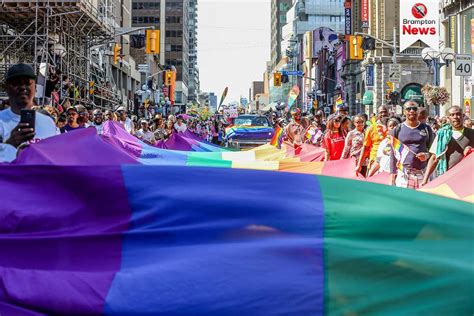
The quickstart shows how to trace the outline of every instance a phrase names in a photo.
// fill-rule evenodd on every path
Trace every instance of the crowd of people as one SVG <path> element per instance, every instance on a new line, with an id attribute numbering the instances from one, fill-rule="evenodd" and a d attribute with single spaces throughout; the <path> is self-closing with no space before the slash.
<path id="1" fill-rule="evenodd" d="M 329 161 L 344 159 L 352 159 L 355 174 L 370 177 L 382 172 L 390 173 L 390 184 L 402 187 L 417 188 L 425 184 L 431 179 L 444 173 L 458 163 L 466 156 L 472 152 L 474 147 L 474 132 L 471 119 L 464 115 L 461 106 L 450 106 L 446 116 L 433 118 L 429 117 L 425 108 L 420 106 L 414 101 L 407 101 L 403 106 L 403 115 L 394 115 L 387 106 L 380 106 L 376 115 L 369 118 L 366 114 L 360 114 L 350 117 L 347 112 L 347 108 L 342 107 L 335 113 L 325 118 L 322 111 L 318 111 L 313 115 L 303 115 L 298 108 L 291 113 L 292 117 L 291 121 L 285 126 L 283 120 L 274 115 L 273 120 L 276 127 L 284 128 L 284 139 L 295 147 L 296 152 L 302 148 L 302 144 L 310 144 L 324 148 L 325 153 L 324 160 Z"/>
<path id="2" fill-rule="evenodd" d="M 463 114 L 462 108 L 453 105 L 449 108 L 446 116 L 433 118 L 429 117 L 425 108 L 421 107 L 415 101 L 408 101 L 403 106 L 403 115 L 394 115 L 386 105 L 379 107 L 375 116 L 369 117 L 365 114 L 350 116 L 347 108 L 342 107 L 326 118 L 323 112 L 319 110 L 312 115 L 305 115 L 298 108 L 291 112 L 291 119 L 287 121 L 285 116 L 272 111 L 267 114 L 274 127 L 284 130 L 284 140 L 294 146 L 296 154 L 307 144 L 324 148 L 324 160 L 329 161 L 344 159 L 352 159 L 355 174 L 371 177 L 381 172 L 391 173 L 390 183 L 397 186 L 417 188 L 425 184 L 434 176 L 441 175 L 458 163 L 474 149 L 474 133 L 471 120 Z M 5 85 L 9 99 L 7 108 L 0 111 L 0 162 L 14 160 L 21 149 L 28 144 L 52 136 L 85 128 L 95 128 L 101 135 L 105 121 L 115 121 L 129 133 L 151 145 L 167 140 L 175 133 L 189 131 L 214 144 L 225 145 L 225 129 L 232 123 L 218 114 L 205 119 L 196 116 L 182 115 L 171 115 L 167 117 L 157 113 L 151 120 L 127 115 L 125 108 L 120 107 L 114 111 L 87 108 L 80 104 L 63 108 L 57 106 L 35 107 L 34 101 L 36 75 L 32 68 L 25 64 L 16 64 L 9 69 L 6 76 Z M 36 113 L 34 127 L 22 121 L 22 109 L 35 109 Z"/>

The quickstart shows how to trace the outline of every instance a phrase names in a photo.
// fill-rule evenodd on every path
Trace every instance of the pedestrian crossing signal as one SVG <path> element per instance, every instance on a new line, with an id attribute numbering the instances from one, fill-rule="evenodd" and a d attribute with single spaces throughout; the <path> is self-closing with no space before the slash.
<path id="1" fill-rule="evenodd" d="M 282 82 L 282 74 L 280 72 L 276 72 L 275 74 L 274 72 L 274 76 L 273 80 L 274 78 L 273 82 L 274 80 L 274 86 L 281 86 Z"/>
<path id="2" fill-rule="evenodd" d="M 350 59 L 353 60 L 363 60 L 364 56 L 362 46 L 362 37 L 360 36 L 350 36 L 349 39 L 349 45 Z"/>

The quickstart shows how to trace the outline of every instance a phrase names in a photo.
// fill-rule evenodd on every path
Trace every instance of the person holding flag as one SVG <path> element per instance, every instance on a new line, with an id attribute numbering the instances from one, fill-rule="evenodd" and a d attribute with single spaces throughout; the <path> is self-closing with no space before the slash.
<path id="1" fill-rule="evenodd" d="M 394 147 L 391 154 L 391 164 L 390 169 L 391 175 L 390 180 L 390 184 L 400 187 L 418 189 L 423 179 L 423 173 L 430 155 L 428 151 L 433 141 L 434 137 L 431 127 L 418 121 L 418 104 L 413 101 L 407 101 L 404 105 L 404 114 L 407 120 L 402 124 L 398 126 L 390 133 Z M 406 154 L 395 157 L 395 151 L 400 152 L 399 148 L 403 148 Z"/>

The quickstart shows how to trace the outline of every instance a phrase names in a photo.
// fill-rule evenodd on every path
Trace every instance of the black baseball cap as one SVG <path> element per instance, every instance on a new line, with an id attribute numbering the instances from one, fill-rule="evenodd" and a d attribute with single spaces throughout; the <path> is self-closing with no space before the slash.
<path id="1" fill-rule="evenodd" d="M 5 78 L 6 82 L 16 78 L 23 77 L 30 78 L 36 80 L 37 77 L 33 69 L 30 65 L 21 63 L 13 65 L 8 69 L 8 70 L 7 74 Z"/>

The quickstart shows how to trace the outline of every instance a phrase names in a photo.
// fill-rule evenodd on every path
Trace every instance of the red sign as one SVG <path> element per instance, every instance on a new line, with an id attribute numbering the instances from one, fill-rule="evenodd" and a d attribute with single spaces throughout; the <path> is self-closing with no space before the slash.
<path id="1" fill-rule="evenodd" d="M 368 27 L 369 25 L 369 0 L 362 0 L 361 3 L 361 15 L 362 27 Z"/>
<path id="2" fill-rule="evenodd" d="M 349 9 L 353 7 L 352 6 L 351 1 L 345 1 L 344 6 L 345 9 Z"/>
<path id="3" fill-rule="evenodd" d="M 413 6 L 412 11 L 413 16 L 418 19 L 421 19 L 425 17 L 428 11 L 427 12 L 427 7 L 423 4 L 422 3 L 418 3 Z"/>

